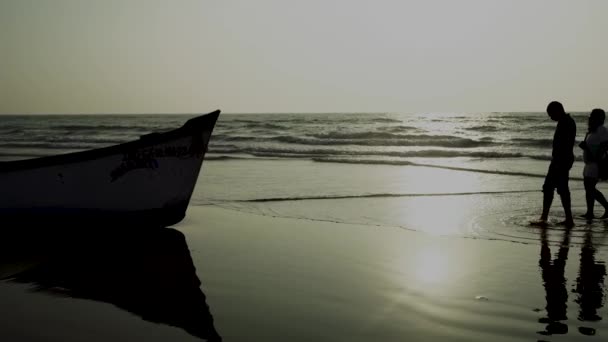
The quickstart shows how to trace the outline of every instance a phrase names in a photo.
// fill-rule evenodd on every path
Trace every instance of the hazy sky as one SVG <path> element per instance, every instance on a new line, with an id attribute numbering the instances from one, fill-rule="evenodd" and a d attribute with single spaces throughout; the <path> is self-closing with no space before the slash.
<path id="1" fill-rule="evenodd" d="M 549 100 L 558 99 L 571 111 L 608 106 L 608 0 L 394 0 L 165 0 L 0 0 L 0 113 L 184 113 L 206 112 L 219 108 L 226 112 L 310 112 L 543 111 Z"/>

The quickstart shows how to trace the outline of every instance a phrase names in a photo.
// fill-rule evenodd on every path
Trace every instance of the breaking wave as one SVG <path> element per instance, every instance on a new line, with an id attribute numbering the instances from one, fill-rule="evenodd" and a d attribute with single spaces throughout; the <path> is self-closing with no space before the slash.
<path id="1" fill-rule="evenodd" d="M 499 128 L 495 126 L 487 125 L 480 125 L 482 126 L 477 126 L 469 127 L 465 128 L 466 130 L 482 132 L 495 132 L 499 130 Z"/>
<path id="2" fill-rule="evenodd" d="M 52 127 L 53 129 L 73 131 L 102 131 L 106 130 L 115 131 L 146 131 L 166 130 L 171 128 L 166 127 L 148 126 L 149 125 L 136 126 L 114 125 L 57 125 Z"/>
<path id="3" fill-rule="evenodd" d="M 530 177 L 539 178 L 544 178 L 546 174 L 541 174 L 525 172 L 509 171 L 491 170 L 471 168 L 453 166 L 430 164 L 409 161 L 389 160 L 357 159 L 331 158 L 313 158 L 313 161 L 317 162 L 334 163 L 357 164 L 389 165 L 402 166 L 417 166 L 435 168 L 450 170 L 492 174 L 502 175 Z M 583 180 L 581 177 L 570 177 L 571 180 Z"/>
<path id="4" fill-rule="evenodd" d="M 455 196 L 480 195 L 506 194 L 517 193 L 522 193 L 539 192 L 538 188 L 533 190 L 517 190 L 497 191 L 475 192 L 463 192 L 441 193 L 387 193 L 369 194 L 347 195 L 308 196 L 278 197 L 262 198 L 239 200 L 236 201 L 232 200 L 229 202 L 272 202 L 295 201 L 318 200 L 356 199 L 361 198 L 380 198 L 403 197 L 432 197 Z"/>
<path id="5" fill-rule="evenodd" d="M 395 133 L 410 132 L 426 132 L 423 129 L 411 126 L 401 125 L 397 125 L 395 126 L 390 126 L 378 127 L 377 130 L 379 131 Z"/>
<path id="6" fill-rule="evenodd" d="M 458 157 L 481 158 L 495 158 L 499 159 L 510 158 L 527 158 L 539 160 L 551 160 L 551 155 L 538 155 L 513 152 L 477 151 L 457 150 L 440 150 L 434 149 L 426 150 L 404 151 L 384 151 L 372 150 L 368 151 L 333 149 L 305 149 L 283 148 L 255 147 L 240 147 L 233 145 L 211 145 L 208 152 L 230 154 L 241 153 L 250 154 L 256 156 L 273 157 L 282 157 L 307 158 L 339 156 L 373 156 L 396 157 L 426 157 L 445 158 Z"/>
<path id="7" fill-rule="evenodd" d="M 457 148 L 469 148 L 495 145 L 497 144 L 486 139 L 482 140 L 476 140 L 452 136 L 438 135 L 439 136 L 427 135 L 415 135 L 395 134 L 387 132 L 369 132 L 343 133 L 334 132 L 330 133 L 315 134 L 303 137 L 299 136 L 283 135 L 267 137 L 263 136 L 216 134 L 213 141 L 228 142 L 275 142 L 293 144 L 320 146 L 345 145 L 368 146 L 423 146 Z"/>
<path id="8" fill-rule="evenodd" d="M 551 147 L 552 145 L 552 139 L 541 139 L 521 138 L 514 138 L 511 140 L 519 145 L 533 147 Z"/>
<path id="9" fill-rule="evenodd" d="M 283 136 L 274 138 L 280 142 L 304 145 L 320 145 L 324 146 L 339 145 L 377 146 L 429 146 L 455 148 L 467 148 L 488 146 L 494 143 L 486 141 L 479 141 L 463 138 L 455 138 L 413 137 L 404 136 L 400 137 L 396 137 L 389 139 L 377 139 L 373 138 L 361 139 L 350 139 L 346 138 L 330 139 L 323 138 L 315 139 L 286 136 Z"/>

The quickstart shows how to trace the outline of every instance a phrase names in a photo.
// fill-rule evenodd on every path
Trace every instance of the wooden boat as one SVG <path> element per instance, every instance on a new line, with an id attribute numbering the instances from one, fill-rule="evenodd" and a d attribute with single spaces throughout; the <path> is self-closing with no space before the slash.
<path id="1" fill-rule="evenodd" d="M 143 225 L 166 226 L 174 224 L 183 219 L 197 180 L 212 131 L 221 111 L 217 111 L 190 119 L 182 127 L 163 133 L 153 133 L 142 136 L 137 140 L 109 147 L 79 152 L 18 161 L 0 162 L 0 226 L 32 224 L 78 224 L 111 226 L 124 225 Z"/>

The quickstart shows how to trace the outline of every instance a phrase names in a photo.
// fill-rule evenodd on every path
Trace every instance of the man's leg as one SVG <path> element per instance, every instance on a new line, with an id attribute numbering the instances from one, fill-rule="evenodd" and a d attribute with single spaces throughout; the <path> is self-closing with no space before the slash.
<path id="1" fill-rule="evenodd" d="M 553 164 L 550 164 L 542 189 L 543 193 L 543 210 L 540 219 L 542 221 L 547 221 L 549 212 L 551 207 L 554 196 L 554 191 L 556 187 L 555 182 L 555 168 Z"/>
<path id="2" fill-rule="evenodd" d="M 550 208 L 551 207 L 554 196 L 554 190 L 553 188 L 545 187 L 544 185 L 543 190 L 543 209 L 540 220 L 543 221 L 547 221 Z"/>
<path id="3" fill-rule="evenodd" d="M 565 219 L 562 223 L 570 227 L 574 225 L 574 223 L 571 210 L 571 199 L 570 192 L 568 191 L 562 191 L 560 194 L 562 205 L 564 209 L 565 215 Z"/>
<path id="4" fill-rule="evenodd" d="M 560 196 L 565 215 L 565 219 L 562 223 L 569 227 L 573 227 L 574 223 L 571 210 L 571 198 L 568 184 L 569 180 L 569 172 L 570 168 L 564 168 L 559 170 L 557 191 Z"/>

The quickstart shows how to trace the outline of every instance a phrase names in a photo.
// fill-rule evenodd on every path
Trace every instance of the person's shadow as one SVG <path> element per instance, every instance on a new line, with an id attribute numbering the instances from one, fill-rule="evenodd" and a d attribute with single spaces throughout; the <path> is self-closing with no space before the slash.
<path id="1" fill-rule="evenodd" d="M 147 321 L 169 325 L 183 329 L 193 336 L 210 341 L 222 341 L 217 332 L 189 251 L 184 235 L 179 231 L 168 228 L 136 229 L 125 231 L 110 230 L 104 231 L 90 231 L 83 227 L 82 231 L 53 229 L 4 234 L 0 238 L 0 280 L 32 285 L 33 290 L 55 295 L 66 296 L 109 303 L 134 314 Z"/>
<path id="2" fill-rule="evenodd" d="M 567 319 L 568 299 L 567 280 L 564 273 L 570 246 L 571 230 L 566 228 L 555 259 L 551 260 L 551 252 L 547 236 L 547 228 L 542 228 L 541 233 L 541 247 L 539 263 L 546 299 L 546 316 L 539 319 L 539 322 L 545 324 L 545 330 L 537 332 L 542 335 L 567 334 L 568 330 Z M 572 292 L 576 294 L 575 302 L 579 305 L 578 320 L 582 322 L 589 321 L 597 321 L 602 319 L 596 312 L 603 306 L 603 285 L 606 269 L 604 264 L 595 260 L 595 249 L 593 245 L 592 232 L 590 228 L 585 231 L 584 242 L 580 254 L 580 265 L 575 287 Z M 595 329 L 581 326 L 577 329 L 582 335 L 595 335 Z"/>

